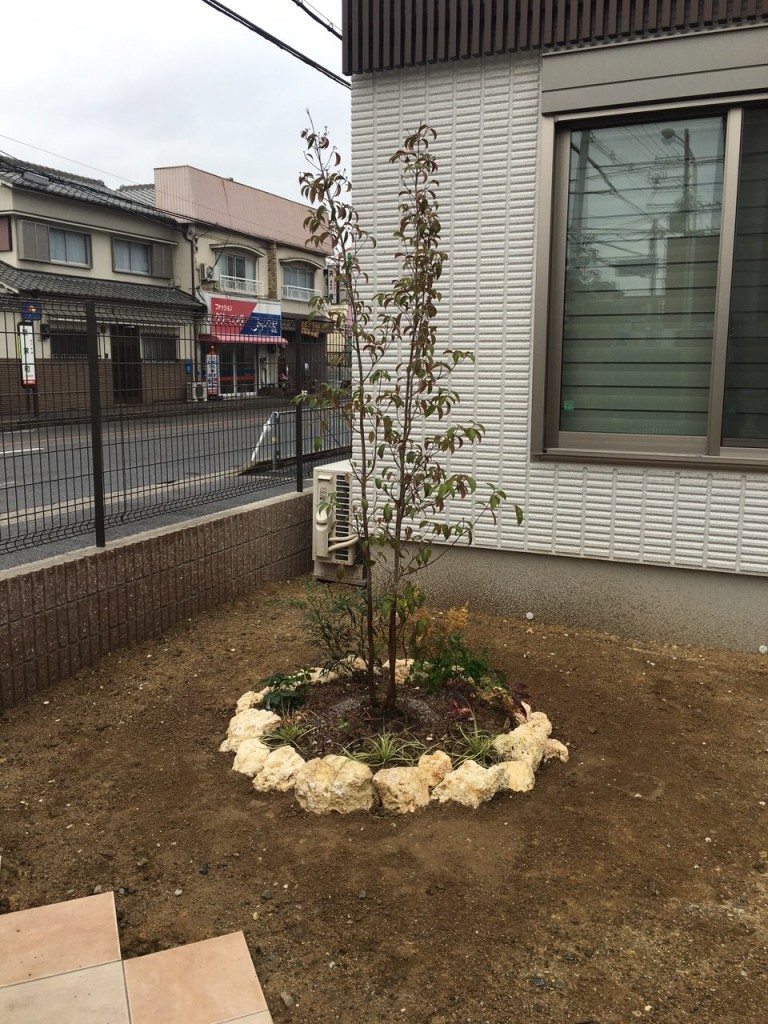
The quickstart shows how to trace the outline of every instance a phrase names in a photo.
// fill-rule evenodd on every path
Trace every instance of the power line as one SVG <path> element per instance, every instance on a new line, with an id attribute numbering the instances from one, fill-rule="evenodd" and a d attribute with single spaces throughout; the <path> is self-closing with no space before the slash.
<path id="1" fill-rule="evenodd" d="M 291 1 L 311 18 L 340 40 L 343 38 L 341 33 L 337 27 L 328 19 L 304 0 L 293 0 Z"/>
<path id="2" fill-rule="evenodd" d="M 351 89 L 350 84 L 339 76 L 266 31 L 226 6 L 218 0 L 201 0 L 207 5 L 261 36 L 274 45 L 308 65 L 344 87 Z"/>

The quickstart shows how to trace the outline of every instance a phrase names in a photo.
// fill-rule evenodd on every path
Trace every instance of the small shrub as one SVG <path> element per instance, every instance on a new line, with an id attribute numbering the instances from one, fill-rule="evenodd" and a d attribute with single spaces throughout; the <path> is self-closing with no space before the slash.
<path id="1" fill-rule="evenodd" d="M 466 761 L 473 760 L 484 766 L 488 766 L 499 760 L 498 755 L 493 747 L 494 735 L 477 727 L 477 722 L 473 718 L 473 728 L 469 731 L 460 726 L 459 737 L 455 742 L 453 757 L 454 766 L 458 767 Z"/>
<path id="2" fill-rule="evenodd" d="M 286 719 L 276 728 L 263 736 L 263 742 L 270 747 L 290 746 L 302 753 L 302 746 L 307 737 L 314 731 L 314 727 L 306 725 L 298 716 L 291 719 Z"/>
<path id="3" fill-rule="evenodd" d="M 270 692 L 265 695 L 262 704 L 263 708 L 281 715 L 289 713 L 302 704 L 306 698 L 306 690 L 309 683 L 310 673 L 304 669 L 290 674 L 277 672 L 262 681 L 263 686 L 269 687 Z"/>
<path id="4" fill-rule="evenodd" d="M 365 740 L 360 749 L 343 751 L 350 758 L 366 764 L 373 769 L 377 769 L 385 767 L 408 766 L 415 764 L 419 757 L 426 751 L 426 747 L 419 741 L 384 730 L 380 733 Z"/>

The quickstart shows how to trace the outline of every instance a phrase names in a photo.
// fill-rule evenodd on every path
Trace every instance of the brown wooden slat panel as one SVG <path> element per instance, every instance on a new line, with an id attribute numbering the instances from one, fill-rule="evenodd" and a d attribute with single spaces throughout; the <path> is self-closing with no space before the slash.
<path id="1" fill-rule="evenodd" d="M 615 37 L 617 33 L 618 17 L 618 0 L 608 0 L 606 35 L 608 38 Z"/>
<path id="2" fill-rule="evenodd" d="M 567 41 L 575 42 L 579 40 L 579 5 L 575 0 L 571 0 L 569 7 L 569 12 L 567 36 Z M 563 3 L 563 0 L 558 1 Z"/>
<path id="3" fill-rule="evenodd" d="M 594 5 L 593 32 L 593 38 L 598 39 L 603 39 L 605 32 L 605 0 L 595 0 Z"/>
<path id="4" fill-rule="evenodd" d="M 489 54 L 493 53 L 493 45 L 494 37 L 493 33 L 494 23 L 494 18 L 498 9 L 498 4 L 493 0 L 484 0 L 483 16 L 484 15 L 483 31 L 482 50 L 483 54 Z"/>
<path id="5" fill-rule="evenodd" d="M 529 21 L 530 11 L 529 13 L 530 0 L 518 0 L 517 4 L 518 12 L 518 47 L 521 49 L 527 49 L 530 41 L 529 36 Z"/>
<path id="6" fill-rule="evenodd" d="M 403 0 L 392 0 L 392 13 L 393 17 L 392 32 L 392 67 L 402 67 L 403 63 L 403 8 L 405 5 Z"/>
<path id="7" fill-rule="evenodd" d="M 540 47 L 541 43 L 541 3 L 537 0 L 533 0 L 531 7 L 530 44 L 532 48 L 536 49 Z"/>
<path id="8" fill-rule="evenodd" d="M 490 54 L 616 39 L 682 31 L 719 24 L 737 24 L 768 19 L 768 0 L 342 0 L 343 52 L 344 72 L 355 74 L 377 69 Z"/>
<path id="9" fill-rule="evenodd" d="M 519 40 L 517 25 L 517 20 L 519 16 L 518 5 L 520 0 L 507 0 L 504 4 L 503 21 L 503 37 L 505 41 L 504 49 L 500 49 L 496 52 L 504 52 L 508 50 L 512 51 L 518 48 Z"/>
<path id="10" fill-rule="evenodd" d="M 415 0 L 415 11 L 414 44 L 413 48 L 414 56 L 414 62 L 419 63 L 423 62 L 425 58 L 424 52 L 425 32 L 425 0 Z"/>

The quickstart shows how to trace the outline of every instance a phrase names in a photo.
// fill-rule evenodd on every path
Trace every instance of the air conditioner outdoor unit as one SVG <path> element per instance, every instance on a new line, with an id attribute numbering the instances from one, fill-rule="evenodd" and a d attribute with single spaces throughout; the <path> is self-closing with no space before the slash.
<path id="1" fill-rule="evenodd" d="M 187 402 L 202 402 L 207 401 L 207 384 L 203 381 L 187 382 Z"/>
<path id="2" fill-rule="evenodd" d="M 344 582 L 361 585 L 366 575 L 365 567 L 360 560 L 360 550 L 351 508 L 354 479 L 349 460 L 342 462 L 316 467 L 313 476 L 313 530 L 312 547 L 315 579 Z"/>
<path id="3" fill-rule="evenodd" d="M 215 280 L 216 276 L 216 268 L 212 265 L 200 264 L 200 276 L 202 282 L 211 282 Z"/>

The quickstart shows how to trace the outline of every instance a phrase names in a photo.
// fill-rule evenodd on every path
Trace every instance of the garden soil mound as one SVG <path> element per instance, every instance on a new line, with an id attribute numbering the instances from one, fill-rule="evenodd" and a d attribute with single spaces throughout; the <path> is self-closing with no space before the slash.
<path id="1" fill-rule="evenodd" d="M 466 635 L 473 646 L 490 648 L 491 664 L 523 684 L 570 749 L 570 762 L 543 766 L 531 794 L 500 796 L 474 812 L 454 806 L 432 807 L 407 819 L 373 815 L 315 817 L 301 812 L 290 795 L 258 794 L 218 748 L 238 697 L 269 674 L 315 663 L 289 599 L 301 594 L 299 584 L 286 584 L 169 630 L 163 637 L 111 657 L 0 718 L 0 909 L 5 912 L 115 889 L 125 958 L 242 929 L 276 1022 L 407 1024 L 625 1024 L 635 1018 L 671 1024 L 764 1024 L 768 1017 L 768 730 L 768 657 L 666 645 L 475 614 Z"/>

